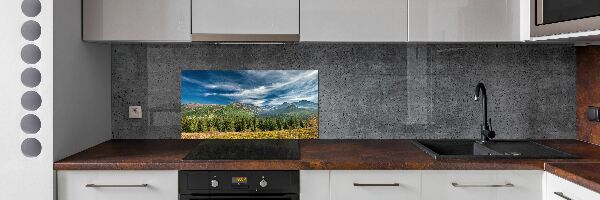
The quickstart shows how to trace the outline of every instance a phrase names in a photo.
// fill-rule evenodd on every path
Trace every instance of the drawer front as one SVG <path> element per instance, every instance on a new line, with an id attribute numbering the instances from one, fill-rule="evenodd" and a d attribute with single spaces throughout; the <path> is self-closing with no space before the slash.
<path id="1" fill-rule="evenodd" d="M 543 171 L 525 170 L 512 170 L 508 171 L 500 170 L 494 170 L 452 171 L 445 170 L 441 171 L 423 171 L 422 180 L 422 192 L 423 200 L 513 200 L 517 199 L 538 200 L 542 200 L 543 195 L 542 188 Z"/>
<path id="2" fill-rule="evenodd" d="M 357 170 L 347 171 L 331 171 L 331 178 L 330 182 L 331 194 L 331 200 L 363 200 L 367 199 L 378 200 L 416 200 L 420 199 L 420 171 L 374 171 L 376 170 L 362 171 Z"/>
<path id="3" fill-rule="evenodd" d="M 67 171 L 57 171 L 57 190 L 58 200 L 129 200 L 133 199 L 156 200 L 178 200 L 178 186 L 177 171 L 131 171 L 123 170 L 107 171 L 67 170 Z"/>
<path id="4" fill-rule="evenodd" d="M 545 194 L 546 200 L 569 200 L 567 199 L 576 200 L 600 200 L 600 194 L 583 187 L 552 174 L 546 172 L 546 185 Z"/>

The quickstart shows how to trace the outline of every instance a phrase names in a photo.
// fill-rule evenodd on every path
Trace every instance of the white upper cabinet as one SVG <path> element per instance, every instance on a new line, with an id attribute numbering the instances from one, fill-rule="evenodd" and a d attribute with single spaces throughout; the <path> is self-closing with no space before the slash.
<path id="1" fill-rule="evenodd" d="M 530 39 L 530 17 L 529 13 L 530 3 L 528 0 L 409 0 L 409 41 L 440 42 L 475 42 L 498 41 L 524 41 Z"/>
<path id="2" fill-rule="evenodd" d="M 299 0 L 192 0 L 192 39 L 196 41 L 297 41 L 299 37 L 300 10 L 299 5 Z"/>
<path id="3" fill-rule="evenodd" d="M 407 8 L 408 4 L 407 0 L 302 0 L 300 6 L 301 27 L 300 41 L 321 41 L 344 42 L 403 42 L 407 41 L 408 25 L 407 27 L 408 12 Z"/>
<path id="4" fill-rule="evenodd" d="M 82 13 L 83 11 L 83 40 L 88 41 L 148 41 L 152 42 L 171 41 L 190 41 L 191 23 L 191 12 L 189 0 L 83 0 Z"/>
<path id="5" fill-rule="evenodd" d="M 230 41 L 236 42 L 271 41 L 344 42 L 494 42 L 530 40 L 530 1 L 524 0 L 112 0 L 83 0 L 83 40 L 90 41 Z"/>

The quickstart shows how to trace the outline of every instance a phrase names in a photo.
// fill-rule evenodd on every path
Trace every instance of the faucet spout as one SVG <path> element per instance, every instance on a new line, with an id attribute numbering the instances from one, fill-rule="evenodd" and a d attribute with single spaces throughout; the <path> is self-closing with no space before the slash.
<path id="1" fill-rule="evenodd" d="M 479 101 L 481 98 L 482 103 L 483 115 L 483 122 L 481 125 L 481 142 L 486 142 L 495 137 L 495 132 L 490 128 L 490 124 L 488 124 L 488 118 L 487 113 L 488 109 L 487 102 L 487 95 L 485 85 L 482 83 L 478 83 L 475 90 L 475 94 L 474 99 L 475 101 Z M 490 122 L 491 124 L 491 120 L 490 118 Z"/>

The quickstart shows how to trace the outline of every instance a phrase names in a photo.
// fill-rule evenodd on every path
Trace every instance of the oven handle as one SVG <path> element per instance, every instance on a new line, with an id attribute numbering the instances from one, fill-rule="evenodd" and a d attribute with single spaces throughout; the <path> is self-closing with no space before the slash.
<path id="1" fill-rule="evenodd" d="M 180 200 L 197 200 L 218 199 L 249 199 L 247 200 L 256 199 L 281 199 L 298 200 L 298 195 L 296 194 L 287 194 L 283 195 L 257 196 L 254 195 L 240 196 L 237 195 L 233 196 L 212 196 L 214 195 L 208 196 L 204 196 L 184 195 L 180 195 Z"/>

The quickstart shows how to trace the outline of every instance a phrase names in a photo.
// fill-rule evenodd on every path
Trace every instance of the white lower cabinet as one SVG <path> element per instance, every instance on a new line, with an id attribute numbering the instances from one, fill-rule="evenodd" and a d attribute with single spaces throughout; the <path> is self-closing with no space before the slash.
<path id="1" fill-rule="evenodd" d="M 300 199 L 305 200 L 329 200 L 330 194 L 330 170 L 301 170 L 300 173 Z"/>
<path id="2" fill-rule="evenodd" d="M 331 200 L 416 200 L 420 199 L 420 171 L 412 171 L 408 170 L 404 171 L 393 170 L 385 171 L 372 170 L 364 171 L 355 170 L 343 171 L 333 170 L 330 175 L 330 179 Z"/>
<path id="3" fill-rule="evenodd" d="M 600 200 L 600 194 L 571 182 L 552 174 L 546 172 L 545 176 L 546 186 L 544 194 L 545 196 L 544 200 Z"/>
<path id="4" fill-rule="evenodd" d="M 438 170 L 434 171 L 422 171 L 422 200 L 542 200 L 543 175 L 543 171 L 527 170 L 474 170 L 470 171 L 458 170 Z"/>
<path id="5" fill-rule="evenodd" d="M 307 200 L 600 200 L 600 194 L 546 172 L 534 170 L 301 170 L 300 175 L 300 200 Z M 174 170 L 66 170 L 57 172 L 57 200 L 129 200 L 133 199 L 154 200 L 178 200 L 178 172 Z"/>
<path id="6" fill-rule="evenodd" d="M 178 200 L 178 172 L 173 170 L 165 171 L 143 170 L 136 171 L 120 170 L 112 170 L 108 171 L 100 170 L 89 171 L 85 170 L 66 170 L 57 172 L 57 192 L 58 200 L 129 200 L 133 199 L 154 200 Z"/>
<path id="7" fill-rule="evenodd" d="M 543 200 L 543 180 L 544 172 L 536 170 L 335 170 L 329 171 L 325 170 L 313 171 L 300 171 L 301 177 L 300 200 L 436 200 Z M 559 200 L 557 199 L 545 199 L 549 200 Z"/>

